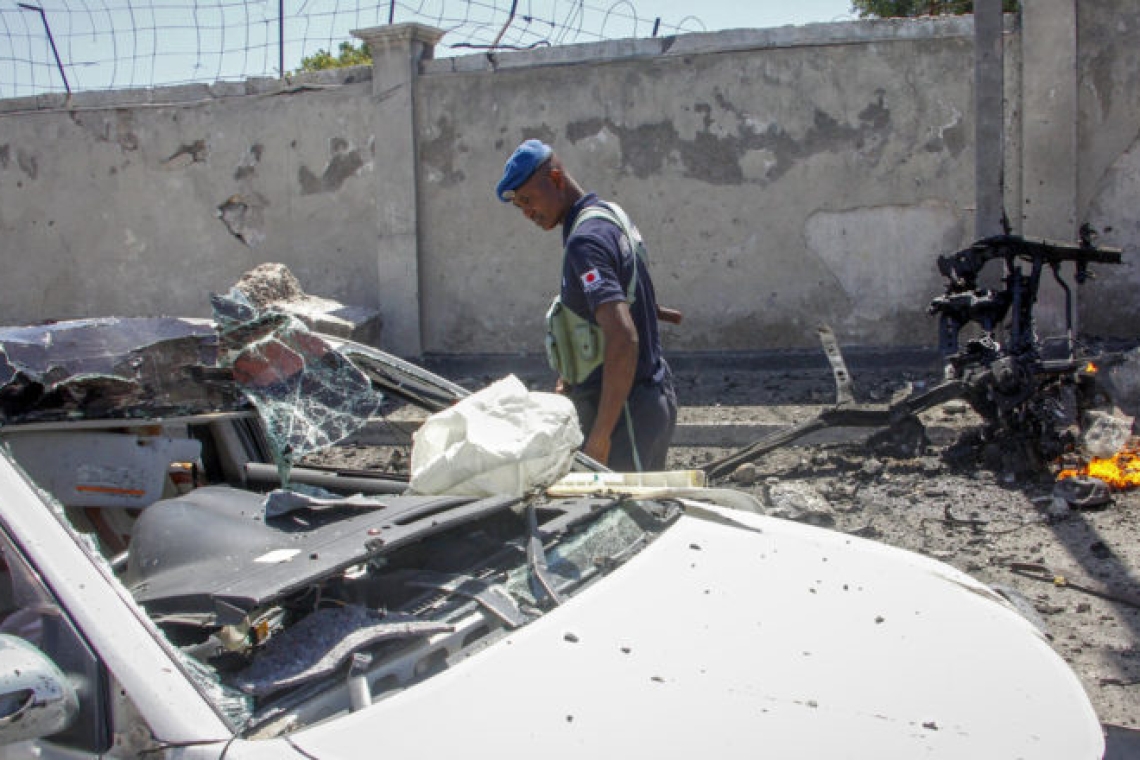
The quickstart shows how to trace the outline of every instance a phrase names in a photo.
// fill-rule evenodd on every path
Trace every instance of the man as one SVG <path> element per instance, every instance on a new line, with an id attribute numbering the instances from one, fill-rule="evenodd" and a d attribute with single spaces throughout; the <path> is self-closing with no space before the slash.
<path id="1" fill-rule="evenodd" d="M 676 423 L 677 405 L 671 372 L 662 354 L 657 320 L 680 323 L 681 313 L 658 307 L 640 235 L 621 208 L 584 191 L 569 174 L 551 147 L 533 138 L 522 143 L 507 161 L 495 192 L 502 202 L 511 202 L 544 231 L 561 225 L 564 248 L 561 291 L 547 315 L 547 354 L 560 377 L 558 388 L 574 401 L 585 438 L 583 453 L 616 471 L 662 471 Z"/>

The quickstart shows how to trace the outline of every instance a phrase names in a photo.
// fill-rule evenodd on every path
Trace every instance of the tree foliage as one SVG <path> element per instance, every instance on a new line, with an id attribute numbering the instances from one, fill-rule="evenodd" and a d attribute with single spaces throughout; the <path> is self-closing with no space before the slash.
<path id="1" fill-rule="evenodd" d="M 852 0 L 852 10 L 857 12 L 860 18 L 882 18 L 972 14 L 974 4 L 973 0 Z M 1016 12 L 1018 8 L 1018 0 L 1002 0 L 1003 12 Z"/>
<path id="2" fill-rule="evenodd" d="M 366 43 L 361 42 L 359 48 L 350 42 L 340 42 L 339 53 L 336 57 L 322 48 L 312 55 L 303 57 L 298 72 L 309 72 L 361 65 L 370 65 L 372 61 L 371 53 Z"/>

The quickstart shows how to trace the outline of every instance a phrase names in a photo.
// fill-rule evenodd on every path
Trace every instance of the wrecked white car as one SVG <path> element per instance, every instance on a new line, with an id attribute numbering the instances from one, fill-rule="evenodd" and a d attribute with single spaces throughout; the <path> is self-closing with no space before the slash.
<path id="1" fill-rule="evenodd" d="M 382 352 L 290 329 L 280 321 L 227 307 L 214 324 L 179 320 L 97 320 L 0 331 L 0 757 L 356 758 L 528 757 L 1097 758 L 1105 751 L 1101 727 L 1076 677 L 1037 629 L 998 594 L 946 565 L 871 541 L 747 512 L 729 494 L 691 489 L 510 496 L 410 495 L 399 477 L 295 466 L 304 454 L 335 443 L 400 402 L 443 410 L 466 391 Z"/>

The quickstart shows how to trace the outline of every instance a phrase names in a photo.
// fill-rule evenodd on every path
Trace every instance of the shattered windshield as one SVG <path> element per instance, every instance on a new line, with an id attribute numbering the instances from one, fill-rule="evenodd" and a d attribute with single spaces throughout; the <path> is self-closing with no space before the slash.
<path id="1" fill-rule="evenodd" d="M 594 575 L 599 569 L 615 564 L 625 555 L 640 547 L 648 537 L 645 511 L 639 506 L 634 509 L 624 508 L 607 511 L 585 531 L 571 536 L 551 548 L 545 555 L 545 569 L 552 580 L 555 593 L 566 591 Z M 525 605 L 538 606 L 545 602 L 549 594 L 535 580 L 533 562 L 508 572 L 506 586 L 512 596 Z"/>
<path id="2" fill-rule="evenodd" d="M 367 704 L 410 686 L 548 612 L 643 548 L 680 513 L 670 504 L 591 497 L 554 500 L 536 496 L 526 499 L 393 496 L 314 500 L 271 515 L 266 499 L 205 487 L 176 501 L 160 502 L 141 516 L 124 583 L 189 663 L 188 671 L 221 712 L 253 737 L 278 735 L 349 710 L 353 688 L 367 691 Z M 364 680 L 348 689 L 355 672 Z"/>
<path id="3" fill-rule="evenodd" d="M 278 466 L 286 474 L 297 459 L 325 449 L 343 440 L 364 426 L 380 407 L 383 397 L 372 386 L 367 376 L 319 335 L 311 332 L 303 322 L 287 314 L 271 311 L 259 313 L 236 287 L 226 296 L 215 295 L 212 299 L 220 343 L 219 366 L 231 368 L 234 379 L 257 408 L 266 428 Z"/>

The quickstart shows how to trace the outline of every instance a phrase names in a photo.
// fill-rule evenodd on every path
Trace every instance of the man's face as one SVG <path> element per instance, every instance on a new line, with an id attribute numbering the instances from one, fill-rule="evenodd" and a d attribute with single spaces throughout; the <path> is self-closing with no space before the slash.
<path id="1" fill-rule="evenodd" d="M 551 230 L 560 223 L 564 214 L 564 209 L 557 183 L 560 176 L 555 169 L 552 173 L 549 162 L 539 167 L 532 176 L 517 189 L 511 202 L 522 211 L 524 215 L 544 230 Z"/>

